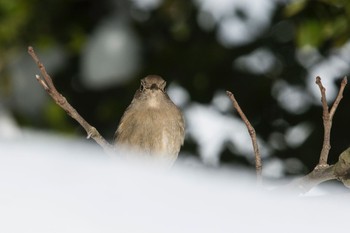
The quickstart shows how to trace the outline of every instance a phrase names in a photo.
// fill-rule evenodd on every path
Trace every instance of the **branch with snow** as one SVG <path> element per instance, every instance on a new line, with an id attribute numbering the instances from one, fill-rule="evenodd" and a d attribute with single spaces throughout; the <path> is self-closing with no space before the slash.
<path id="1" fill-rule="evenodd" d="M 39 83 L 52 98 L 56 103 L 58 105 L 67 112 L 67 114 L 79 123 L 84 129 L 87 133 L 87 138 L 91 138 L 95 140 L 104 150 L 107 154 L 111 156 L 114 154 L 112 145 L 107 142 L 100 134 L 97 129 L 89 124 L 70 104 L 63 95 L 59 93 L 55 87 L 53 82 L 51 78 L 47 72 L 44 65 L 40 61 L 33 48 L 28 46 L 28 52 L 33 59 L 36 63 L 41 72 L 42 76 L 36 75 L 36 78 Z"/>

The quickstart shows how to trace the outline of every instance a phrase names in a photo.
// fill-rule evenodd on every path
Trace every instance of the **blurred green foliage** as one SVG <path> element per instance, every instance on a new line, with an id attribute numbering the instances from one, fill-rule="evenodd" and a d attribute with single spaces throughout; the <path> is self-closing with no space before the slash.
<path id="1" fill-rule="evenodd" d="M 286 6 L 284 10 L 285 16 L 295 22 L 297 30 L 297 46 L 302 47 L 307 45 L 319 48 L 323 48 L 324 46 L 331 47 L 343 45 L 348 40 L 350 33 L 350 28 L 349 24 L 350 20 L 350 3 L 346 0 L 327 0 L 319 1 L 297 0 Z"/>

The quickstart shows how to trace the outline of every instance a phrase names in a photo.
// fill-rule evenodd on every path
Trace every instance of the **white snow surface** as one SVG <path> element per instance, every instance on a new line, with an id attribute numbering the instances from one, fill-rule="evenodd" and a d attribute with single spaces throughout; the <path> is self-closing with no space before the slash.
<path id="1" fill-rule="evenodd" d="M 256 188 L 254 179 L 240 169 L 229 171 L 188 166 L 180 160 L 171 170 L 163 170 L 142 161 L 125 161 L 107 158 L 101 150 L 92 144 L 53 135 L 33 133 L 24 133 L 19 138 L 0 138 L 0 232 L 13 233 L 41 233 L 114 232 L 147 233 L 198 232 L 202 233 L 211 232 L 330 232 L 334 230 L 346 230 L 348 226 L 349 195 L 344 194 L 316 196 L 288 196 Z"/>

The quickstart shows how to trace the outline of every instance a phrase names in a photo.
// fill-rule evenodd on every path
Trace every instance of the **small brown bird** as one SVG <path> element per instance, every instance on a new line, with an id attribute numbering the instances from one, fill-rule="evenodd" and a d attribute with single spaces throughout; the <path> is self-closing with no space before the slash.
<path id="1" fill-rule="evenodd" d="M 184 119 L 180 110 L 171 100 L 165 91 L 166 81 L 159 76 L 155 75 L 150 75 L 141 80 L 140 88 L 136 92 L 132 101 L 124 113 L 122 117 L 115 135 L 115 143 L 117 147 L 120 147 L 146 155 L 158 161 L 158 160 L 170 165 L 175 161 L 178 155 L 180 148 L 184 141 L 185 129 Z"/>

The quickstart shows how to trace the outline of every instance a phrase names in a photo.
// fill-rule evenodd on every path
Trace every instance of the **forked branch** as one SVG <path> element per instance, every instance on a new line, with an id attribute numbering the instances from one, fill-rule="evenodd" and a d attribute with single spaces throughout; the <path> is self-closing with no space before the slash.
<path id="1" fill-rule="evenodd" d="M 328 155 L 331 147 L 330 140 L 330 136 L 332 125 L 332 123 L 333 117 L 338 106 L 340 102 L 343 97 L 343 92 L 347 83 L 347 77 L 344 77 L 341 83 L 341 85 L 338 94 L 330 111 L 329 110 L 326 97 L 326 90 L 321 81 L 321 80 L 320 76 L 316 77 L 316 84 L 319 86 L 321 94 L 321 99 L 323 110 L 323 116 L 322 114 L 324 129 L 324 136 L 322 149 L 320 155 L 319 163 L 317 166 L 318 168 L 323 167 L 327 167 L 328 165 Z"/>
<path id="2" fill-rule="evenodd" d="M 287 190 L 295 191 L 299 193 L 306 193 L 312 188 L 323 182 L 330 180 L 337 179 L 341 181 L 345 186 L 350 187 L 350 147 L 346 150 L 340 155 L 337 163 L 333 165 L 328 165 L 328 155 L 331 147 L 330 140 L 330 136 L 332 124 L 333 117 L 338 106 L 342 98 L 345 87 L 347 83 L 347 77 L 344 77 L 341 83 L 341 85 L 337 96 L 330 111 L 329 110 L 326 97 L 326 90 L 321 81 L 321 77 L 316 77 L 316 83 L 319 87 L 321 94 L 321 99 L 323 110 L 323 115 L 324 135 L 323 144 L 318 165 L 307 175 L 301 178 L 296 180 L 287 186 Z"/>
<path id="3" fill-rule="evenodd" d="M 91 126 L 69 103 L 64 96 L 59 93 L 55 87 L 51 78 L 48 74 L 46 70 L 44 65 L 42 64 L 34 51 L 33 47 L 28 47 L 28 52 L 36 63 L 41 72 L 42 76 L 36 75 L 36 79 L 58 105 L 67 112 L 67 114 L 77 121 L 84 129 L 87 133 L 87 138 L 91 138 L 95 140 L 104 150 L 107 154 L 112 156 L 113 152 L 113 148 L 100 134 L 95 127 Z"/>

